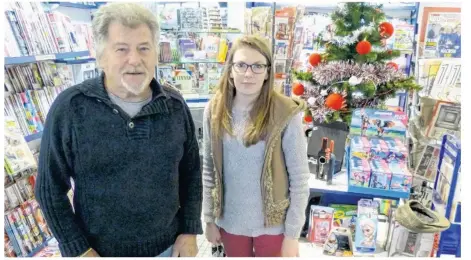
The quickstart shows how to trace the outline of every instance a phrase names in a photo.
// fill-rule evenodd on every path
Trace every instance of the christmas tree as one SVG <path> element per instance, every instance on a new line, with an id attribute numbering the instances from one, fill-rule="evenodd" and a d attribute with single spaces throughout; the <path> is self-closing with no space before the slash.
<path id="1" fill-rule="evenodd" d="M 331 16 L 333 23 L 327 37 L 319 37 L 318 43 L 326 49 L 325 53 L 313 53 L 309 58 L 309 67 L 307 72 L 295 72 L 294 77 L 298 80 L 292 85 L 293 93 L 306 100 L 309 108 L 305 115 L 305 122 L 328 122 L 339 120 L 350 124 L 351 112 L 356 108 L 382 108 L 385 100 L 395 96 L 396 92 L 400 90 L 412 91 L 420 89 L 413 77 L 408 77 L 398 70 L 398 65 L 391 60 L 401 55 L 400 51 L 387 49 L 386 40 L 395 32 L 392 24 L 385 21 L 385 15 L 382 9 L 382 5 L 375 5 L 358 2 L 340 4 Z"/>

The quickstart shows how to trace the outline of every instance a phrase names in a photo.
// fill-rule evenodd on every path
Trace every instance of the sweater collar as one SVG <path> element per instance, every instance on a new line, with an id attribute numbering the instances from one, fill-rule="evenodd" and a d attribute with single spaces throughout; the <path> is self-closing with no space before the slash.
<path id="1" fill-rule="evenodd" d="M 84 81 L 83 83 L 78 85 L 79 90 L 88 96 L 98 98 L 104 100 L 110 100 L 109 96 L 104 84 L 105 80 L 105 74 L 103 71 L 99 76 L 89 80 Z M 167 99 L 169 99 L 168 95 L 164 89 L 157 81 L 154 77 L 150 83 L 150 87 L 152 90 L 152 101 L 160 97 Z"/>
<path id="2" fill-rule="evenodd" d="M 168 101 L 171 99 L 169 93 L 153 78 L 150 84 L 152 91 L 152 100 L 145 106 L 142 109 L 135 117 L 139 117 L 162 113 L 165 114 L 170 114 L 169 106 L 171 106 Z M 98 77 L 84 81 L 82 84 L 77 85 L 77 88 L 85 95 L 97 99 L 112 107 L 115 105 L 112 102 L 104 85 L 104 73 L 101 73 Z"/>

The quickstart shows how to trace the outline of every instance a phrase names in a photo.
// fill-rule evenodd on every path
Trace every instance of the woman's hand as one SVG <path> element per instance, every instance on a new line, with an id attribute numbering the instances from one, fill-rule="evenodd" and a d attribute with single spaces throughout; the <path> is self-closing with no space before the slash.
<path id="1" fill-rule="evenodd" d="M 299 257 L 299 243 L 298 239 L 296 239 L 288 237 L 285 236 L 285 237 L 282 243 L 281 256 L 284 257 Z"/>
<path id="2" fill-rule="evenodd" d="M 208 241 L 213 244 L 216 245 L 222 244 L 221 243 L 221 236 L 219 228 L 215 223 L 207 223 L 206 226 L 205 235 Z"/>

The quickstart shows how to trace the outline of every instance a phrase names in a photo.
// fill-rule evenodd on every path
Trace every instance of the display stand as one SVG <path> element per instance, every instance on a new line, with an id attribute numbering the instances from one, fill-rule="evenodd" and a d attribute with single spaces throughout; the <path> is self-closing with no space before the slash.
<path id="1" fill-rule="evenodd" d="M 453 255 L 461 258 L 461 213 L 460 188 L 461 152 L 461 144 L 459 140 L 453 136 L 449 135 L 444 135 L 440 152 L 437 174 L 435 182 L 434 189 L 432 208 L 433 209 L 442 214 L 452 223 L 449 229 L 441 233 L 438 246 L 437 257 L 444 255 Z"/>

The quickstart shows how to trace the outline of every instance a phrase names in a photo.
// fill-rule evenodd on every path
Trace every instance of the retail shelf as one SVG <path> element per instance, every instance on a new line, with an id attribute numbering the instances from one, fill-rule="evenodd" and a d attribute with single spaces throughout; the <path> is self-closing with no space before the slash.
<path id="1" fill-rule="evenodd" d="M 359 196 L 360 197 L 363 195 L 370 195 L 383 198 L 395 199 L 408 197 L 409 193 L 404 192 L 400 192 L 385 190 L 381 190 L 370 188 L 353 187 L 348 185 L 348 175 L 345 169 L 342 169 L 342 171 L 334 176 L 333 180 L 331 185 L 327 185 L 326 181 L 317 180 L 314 174 L 311 174 L 309 181 L 308 181 L 311 193 L 312 192 L 327 193 L 345 195 Z"/>
<path id="2" fill-rule="evenodd" d="M 73 58 L 89 56 L 90 52 L 88 50 L 86 51 L 73 52 L 61 53 L 53 54 L 37 55 L 33 56 L 11 57 L 5 57 L 4 60 L 5 65 L 11 65 L 29 63 L 48 60 L 58 60 L 69 59 Z"/>
<path id="3" fill-rule="evenodd" d="M 324 181 L 319 180 L 315 178 L 315 174 L 311 174 L 309 181 L 309 185 L 311 192 L 331 193 L 338 194 L 343 194 L 348 193 L 347 174 L 345 170 L 342 170 L 341 172 L 335 175 L 332 181 L 332 185 L 326 185 L 328 184 Z"/>
<path id="4" fill-rule="evenodd" d="M 166 32 L 185 33 L 214 33 L 233 34 L 241 34 L 244 33 L 239 30 L 221 29 L 200 30 L 186 30 L 168 29 L 161 29 L 161 30 Z"/>
<path id="5" fill-rule="evenodd" d="M 42 132 L 38 132 L 31 135 L 25 136 L 25 138 L 26 142 L 30 142 L 35 140 L 43 138 L 42 137 L 42 133 L 44 132 L 40 131 Z"/>
<path id="6" fill-rule="evenodd" d="M 42 250 L 49 245 L 47 244 L 53 239 L 49 239 L 39 246 L 35 248 L 34 248 L 32 252 L 25 257 L 33 257 Z"/>
<path id="7" fill-rule="evenodd" d="M 82 64 L 91 62 L 95 62 L 97 60 L 94 58 L 84 58 L 86 59 L 82 59 L 66 60 L 56 60 L 57 63 L 63 63 L 72 65 L 73 64 Z"/>
<path id="8" fill-rule="evenodd" d="M 75 3 L 71 2 L 47 2 L 50 4 L 56 4 L 62 7 L 66 7 L 82 9 L 96 9 L 101 5 L 105 3 L 103 2 L 87 2 L 92 4 Z"/>
<path id="9" fill-rule="evenodd" d="M 323 248 L 310 242 L 305 238 L 300 238 L 299 244 L 300 252 L 300 257 L 313 258 L 337 258 L 339 257 L 332 256 L 328 256 L 323 254 Z M 388 253 L 377 245 L 378 250 L 374 253 L 361 253 L 356 251 L 355 246 L 354 249 L 353 256 L 358 257 L 388 257 Z"/>
<path id="10" fill-rule="evenodd" d="M 174 65 L 187 64 L 204 63 L 210 64 L 221 63 L 221 64 L 225 63 L 225 61 L 221 62 L 216 61 L 200 60 L 186 60 L 184 61 L 180 61 L 170 62 L 160 63 L 157 65 L 161 66 Z"/>
<path id="11" fill-rule="evenodd" d="M 200 94 L 183 94 L 183 96 L 186 102 L 189 103 L 205 103 L 209 101 L 212 96 L 213 95 L 207 94 L 204 95 Z"/>
<path id="12" fill-rule="evenodd" d="M 410 194 L 409 192 L 394 191 L 390 190 L 378 189 L 367 187 L 366 187 L 349 186 L 348 190 L 352 193 L 362 194 L 366 194 L 384 198 L 395 198 L 393 199 L 402 198 L 409 198 Z"/>

